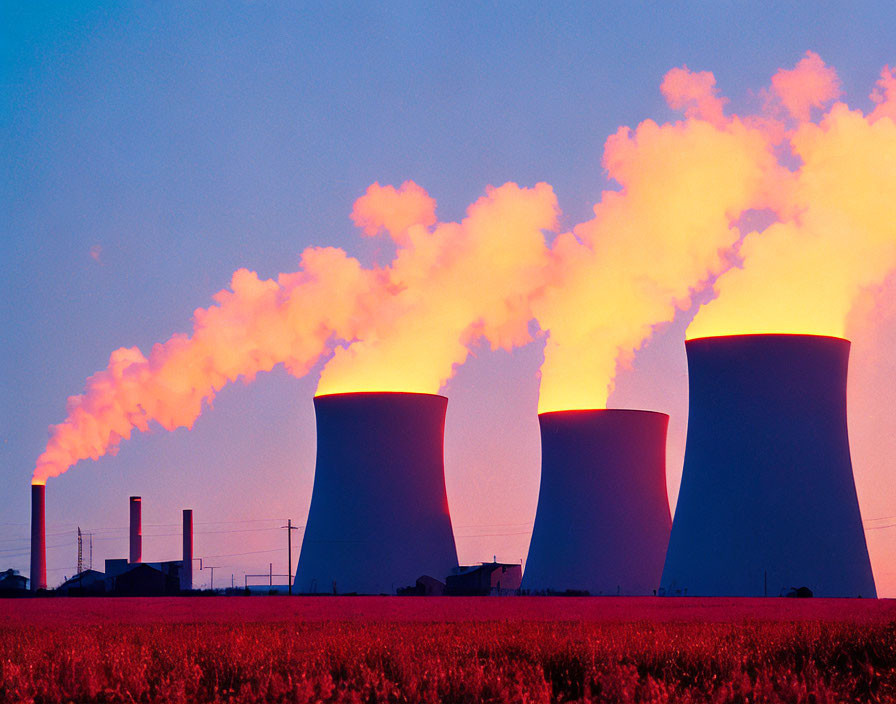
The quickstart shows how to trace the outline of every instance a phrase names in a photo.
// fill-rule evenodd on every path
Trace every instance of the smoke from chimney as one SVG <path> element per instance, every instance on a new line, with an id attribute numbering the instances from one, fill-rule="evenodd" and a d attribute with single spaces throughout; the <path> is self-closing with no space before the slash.
<path id="1" fill-rule="evenodd" d="M 42 484 L 32 484 L 31 489 L 32 500 L 31 505 L 31 553 L 30 576 L 30 590 L 35 591 L 47 588 L 46 565 L 45 497 L 46 486 Z"/>
<path id="2" fill-rule="evenodd" d="M 130 538 L 129 563 L 138 563 L 142 562 L 142 500 L 140 496 L 131 496 L 129 501 L 130 517 L 129 536 Z"/>

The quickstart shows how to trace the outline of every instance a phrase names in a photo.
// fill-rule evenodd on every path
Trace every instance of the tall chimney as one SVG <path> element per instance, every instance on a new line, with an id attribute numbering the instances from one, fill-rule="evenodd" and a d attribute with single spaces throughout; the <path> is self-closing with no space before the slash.
<path id="1" fill-rule="evenodd" d="M 45 484 L 32 484 L 31 540 L 30 589 L 34 591 L 47 588 L 46 563 L 45 516 Z"/>
<path id="2" fill-rule="evenodd" d="M 548 412 L 539 415 L 542 445 L 542 474 L 533 533 L 521 588 L 533 591 L 586 591 L 593 595 L 651 595 L 658 589 L 671 526 L 665 476 L 665 456 L 668 415 L 644 410 L 601 409 Z"/>
<path id="3" fill-rule="evenodd" d="M 192 591 L 193 536 L 193 513 L 192 509 L 183 509 L 183 562 L 181 572 L 181 591 Z"/>
<path id="4" fill-rule="evenodd" d="M 444 475 L 443 438 L 447 398 L 435 395 L 414 393 L 365 392 L 316 396 L 314 400 L 317 432 L 317 457 L 311 504 L 296 573 L 295 587 L 301 593 L 393 593 L 397 588 L 412 585 L 423 574 L 443 579 L 458 563 L 448 507 Z"/>
<path id="5" fill-rule="evenodd" d="M 129 563 L 138 563 L 142 562 L 142 524 L 141 520 L 142 506 L 142 499 L 138 496 L 130 496 L 130 542 Z"/>
<path id="6" fill-rule="evenodd" d="M 808 587 L 818 597 L 876 597 L 876 592 L 853 477 L 848 439 L 846 398 L 849 340 L 813 335 L 759 334 L 694 339 L 686 341 L 690 399 L 684 470 L 661 584 L 667 593 L 706 596 L 776 596 L 793 588 Z"/>

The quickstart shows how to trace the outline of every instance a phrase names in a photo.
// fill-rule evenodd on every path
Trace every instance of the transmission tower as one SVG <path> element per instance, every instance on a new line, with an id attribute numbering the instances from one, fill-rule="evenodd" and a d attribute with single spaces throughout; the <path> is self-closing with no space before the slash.
<path id="1" fill-rule="evenodd" d="M 79 526 L 77 530 L 78 542 L 78 555 L 77 570 L 77 574 L 81 574 L 83 570 L 82 547 L 82 534 Z"/>

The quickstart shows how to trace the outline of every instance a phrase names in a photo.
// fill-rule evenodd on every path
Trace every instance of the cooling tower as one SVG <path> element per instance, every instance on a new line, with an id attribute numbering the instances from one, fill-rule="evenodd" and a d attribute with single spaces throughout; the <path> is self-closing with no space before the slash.
<path id="1" fill-rule="evenodd" d="M 686 343 L 689 373 L 690 405 L 683 476 L 661 585 L 668 594 L 720 596 L 776 596 L 795 587 L 807 586 L 816 596 L 875 597 L 876 593 L 853 478 L 847 431 L 846 394 L 849 341 L 824 336 L 764 334 L 693 339 Z"/>
<path id="2" fill-rule="evenodd" d="M 135 563 L 142 562 L 142 526 L 141 522 L 142 504 L 142 499 L 138 496 L 131 496 L 129 505 L 130 509 L 130 527 L 129 534 L 130 538 L 129 563 Z"/>
<path id="3" fill-rule="evenodd" d="M 47 588 L 46 567 L 45 510 L 45 484 L 32 484 L 31 538 L 30 590 L 35 591 Z"/>
<path id="4" fill-rule="evenodd" d="M 521 588 L 532 591 L 587 591 L 593 595 L 653 595 L 659 585 L 671 522 L 665 482 L 665 452 L 668 415 L 649 411 L 612 409 L 547 412 L 539 415 L 542 446 L 542 473 L 534 528 Z"/>
<path id="5" fill-rule="evenodd" d="M 312 498 L 296 574 L 296 588 L 303 593 L 394 593 L 397 588 L 412 585 L 422 574 L 444 579 L 458 564 L 445 487 L 443 457 L 443 435 L 447 398 L 433 394 L 365 392 L 317 396 L 314 400 L 317 434 L 317 456 Z"/>
<path id="6" fill-rule="evenodd" d="M 192 590 L 193 535 L 193 513 L 191 509 L 183 509 L 183 552 L 181 572 L 181 590 L 186 591 Z"/>

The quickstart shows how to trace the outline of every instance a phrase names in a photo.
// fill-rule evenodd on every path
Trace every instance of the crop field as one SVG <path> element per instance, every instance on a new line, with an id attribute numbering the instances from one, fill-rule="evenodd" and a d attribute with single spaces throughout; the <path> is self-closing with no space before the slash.
<path id="1" fill-rule="evenodd" d="M 191 597 L 162 599 L 0 599 L 0 702 L 731 702 L 896 702 L 896 602 L 867 600 L 547 598 Z"/>

